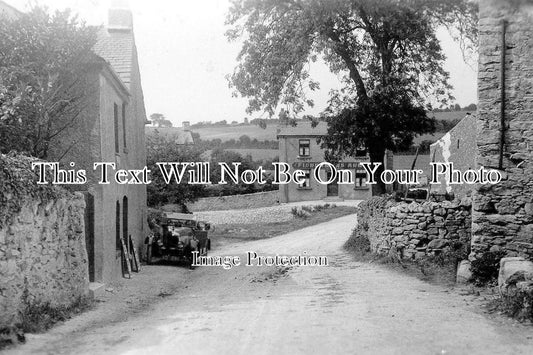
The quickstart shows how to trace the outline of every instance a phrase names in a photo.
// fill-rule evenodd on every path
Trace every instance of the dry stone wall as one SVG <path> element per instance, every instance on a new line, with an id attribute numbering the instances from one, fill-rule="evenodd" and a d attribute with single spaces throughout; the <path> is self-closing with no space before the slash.
<path id="1" fill-rule="evenodd" d="M 414 259 L 448 250 L 453 250 L 469 247 L 471 234 L 471 198 L 465 197 L 462 201 L 424 202 L 399 203 L 381 198 L 373 198 L 360 204 L 358 208 L 358 221 L 362 228 L 366 229 L 371 245 L 371 250 L 382 255 L 394 250 L 401 258 Z"/>
<path id="2" fill-rule="evenodd" d="M 533 54 L 533 4 L 529 1 L 485 0 L 480 2 L 478 91 L 479 95 L 478 116 L 478 136 L 477 143 L 479 151 L 478 163 L 487 168 L 501 168 L 504 178 L 501 183 L 491 186 L 480 186 L 475 193 L 473 202 L 472 249 L 471 258 L 477 258 L 488 251 L 503 251 L 509 256 L 533 257 Z M 502 89 L 505 96 L 504 106 L 503 125 L 501 112 L 502 106 Z M 505 76 L 504 86 L 501 85 L 502 72 Z M 502 40 L 504 36 L 505 46 Z"/>
<path id="3" fill-rule="evenodd" d="M 18 323 L 26 309 L 39 305 L 48 304 L 52 307 L 68 306 L 80 298 L 88 295 L 88 270 L 84 231 L 84 220 L 85 202 L 82 194 L 78 193 L 73 194 L 57 187 L 40 186 L 36 184 L 35 177 L 30 167 L 31 160 L 20 156 L 16 157 L 0 155 L 0 328 Z"/>

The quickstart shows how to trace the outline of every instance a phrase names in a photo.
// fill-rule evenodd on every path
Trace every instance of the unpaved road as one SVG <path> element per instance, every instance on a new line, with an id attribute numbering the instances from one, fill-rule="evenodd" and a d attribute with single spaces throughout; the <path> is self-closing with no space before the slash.
<path id="1" fill-rule="evenodd" d="M 10 353 L 143 354 L 402 354 L 533 354 L 533 329 L 498 317 L 488 318 L 470 296 L 465 296 L 374 265 L 357 263 L 340 248 L 353 228 L 354 216 L 348 216 L 268 240 L 228 245 L 217 253 L 225 255 L 239 255 L 249 250 L 262 253 L 328 255 L 328 267 L 294 267 L 287 270 L 271 267 L 242 266 L 227 270 L 217 267 L 203 267 L 191 272 L 183 270 L 183 286 L 179 291 L 140 311 L 109 322 L 83 328 L 65 324 L 44 335 L 35 337 Z"/>

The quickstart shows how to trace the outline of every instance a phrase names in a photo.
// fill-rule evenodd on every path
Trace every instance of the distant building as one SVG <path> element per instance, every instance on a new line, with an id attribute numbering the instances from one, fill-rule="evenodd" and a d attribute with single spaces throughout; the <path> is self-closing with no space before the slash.
<path id="1" fill-rule="evenodd" d="M 190 127 L 190 121 L 183 121 L 182 124 L 182 128 L 185 129 L 189 129 Z"/>
<path id="2" fill-rule="evenodd" d="M 472 169 L 477 169 L 477 162 L 476 158 L 477 154 L 477 126 L 475 114 L 467 114 L 457 125 L 438 140 L 430 146 L 430 156 L 431 162 L 453 163 L 454 169 L 463 172 Z M 431 186 L 432 192 L 449 193 L 453 193 L 456 195 L 463 195 L 473 191 L 476 185 L 462 184 L 448 184 L 444 177 L 441 177 L 440 184 L 435 184 Z"/>
<path id="3" fill-rule="evenodd" d="M 304 170 L 306 174 L 304 183 L 300 184 L 292 183 L 280 186 L 279 190 L 280 196 L 280 202 L 288 202 L 329 199 L 334 200 L 365 200 L 372 196 L 371 188 L 367 183 L 367 173 L 358 163 L 364 161 L 370 161 L 365 151 L 361 151 L 361 156 L 347 158 L 336 164 L 339 169 L 351 170 L 353 174 L 353 184 L 339 184 L 335 182 L 325 185 L 313 179 L 312 174 L 315 167 L 320 163 L 325 161 L 324 152 L 316 140 L 327 133 L 327 126 L 325 122 L 320 122 L 314 129 L 310 122 L 303 121 L 296 126 L 288 126 L 281 128 L 277 136 L 279 143 L 279 156 L 280 162 L 286 162 L 291 166 L 291 170 L 296 169 Z M 325 168 L 320 175 L 324 182 L 330 177 Z"/>

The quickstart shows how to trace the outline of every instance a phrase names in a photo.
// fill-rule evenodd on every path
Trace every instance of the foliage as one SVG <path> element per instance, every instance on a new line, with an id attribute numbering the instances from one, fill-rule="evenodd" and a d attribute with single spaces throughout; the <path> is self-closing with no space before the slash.
<path id="1" fill-rule="evenodd" d="M 299 218 L 306 219 L 323 210 L 326 210 L 331 208 L 335 208 L 338 207 L 334 204 L 325 203 L 327 204 L 319 205 L 306 205 L 294 207 L 291 210 L 292 215 L 297 218 Z"/>
<path id="2" fill-rule="evenodd" d="M 489 252 L 491 251 L 485 253 L 480 257 L 476 259 L 471 262 L 471 268 L 473 279 L 474 284 L 481 286 L 491 283 L 495 282 L 498 278 L 500 259 L 505 256 L 505 252 L 501 251 L 495 252 Z"/>
<path id="3" fill-rule="evenodd" d="M 200 147 L 204 150 L 210 150 L 218 148 L 227 149 L 273 149 L 277 150 L 279 146 L 278 141 L 274 140 L 259 140 L 256 138 L 251 139 L 249 135 L 241 135 L 237 140 L 233 138 L 228 140 L 223 141 L 219 138 L 213 139 L 202 139 L 199 133 L 192 132 L 193 137 L 195 144 Z"/>
<path id="4" fill-rule="evenodd" d="M 425 115 L 433 103 L 445 106 L 452 98 L 448 79 L 449 75 L 443 68 L 445 57 L 435 33 L 437 26 L 447 26 L 467 46 L 473 47 L 477 33 L 477 17 L 476 4 L 465 0 L 341 0 L 304 2 L 292 0 L 236 0 L 226 22 L 233 27 L 226 34 L 231 41 L 243 37 L 244 43 L 238 57 L 239 63 L 229 80 L 236 93 L 249 99 L 248 112 L 263 110 L 273 116 L 279 104 L 287 111 L 297 115 L 315 103 L 307 97 L 307 92 L 317 90 L 320 84 L 310 77 L 309 63 L 317 61 L 319 54 L 333 73 L 342 77 L 343 88 L 333 92 L 328 109 L 324 113 L 329 124 L 328 133 L 322 142 L 323 148 L 327 149 L 327 159 L 334 161 L 345 155 L 353 155 L 362 146 L 367 147 L 372 162 L 381 162 L 386 148 L 395 151 L 408 148 L 416 135 L 434 132 L 434 121 Z"/>
<path id="5" fill-rule="evenodd" d="M 221 178 L 221 171 L 219 163 L 227 163 L 231 170 L 233 171 L 233 163 L 240 163 L 239 168 L 239 173 L 247 169 L 254 169 L 255 167 L 251 157 L 243 157 L 238 153 L 218 148 L 212 151 L 210 158 L 211 171 L 210 178 L 213 183 L 218 183 Z M 253 193 L 255 192 L 262 191 L 261 185 L 251 184 L 246 184 L 240 180 L 236 185 L 234 182 L 228 180 L 227 176 L 225 177 L 229 184 L 221 185 L 215 185 L 210 189 L 211 193 L 210 196 L 222 196 Z"/>
<path id="6" fill-rule="evenodd" d="M 165 137 L 158 134 L 147 136 L 146 142 L 147 162 L 148 169 L 152 170 L 152 183 L 147 186 L 147 202 L 149 206 L 158 206 L 166 204 L 184 204 L 190 201 L 194 201 L 199 197 L 203 196 L 205 188 L 203 185 L 192 185 L 185 179 L 178 184 L 173 181 L 169 184 L 166 184 L 156 164 L 158 162 L 193 162 L 202 161 L 201 156 L 201 152 L 193 146 L 179 146 Z"/>
<path id="7" fill-rule="evenodd" d="M 529 287 L 521 289 L 515 287 L 513 288 L 509 288 L 503 293 L 498 301 L 498 308 L 504 313 L 521 321 L 533 321 L 533 288 Z"/>
<path id="8" fill-rule="evenodd" d="M 238 58 L 239 63 L 229 82 L 241 95 L 249 98 L 249 112 L 263 109 L 272 115 L 280 102 L 294 112 L 301 112 L 305 106 L 313 106 L 313 101 L 306 98 L 306 92 L 318 89 L 320 84 L 310 78 L 308 63 L 317 61 L 320 54 L 333 73 L 342 74 L 346 93 L 354 93 L 361 98 L 371 96 L 374 89 L 391 85 L 400 85 L 413 95 L 424 94 L 434 94 L 436 98 L 446 99 L 448 86 L 446 82 L 448 75 L 442 68 L 444 57 L 435 34 L 435 27 L 444 25 L 457 35 L 467 47 L 476 41 L 477 29 L 477 20 L 475 4 L 462 0 L 414 0 L 401 2 L 393 0 L 334 0 L 325 2 L 313 1 L 303 2 L 291 0 L 236 0 L 233 4 L 226 22 L 232 27 L 226 34 L 231 41 L 243 37 L 244 43 Z"/>
<path id="9" fill-rule="evenodd" d="M 172 127 L 173 125 L 171 121 L 167 120 L 163 114 L 159 113 L 154 113 L 150 115 L 150 121 L 151 119 L 153 126 L 157 125 L 157 127 Z"/>
<path id="10" fill-rule="evenodd" d="M 320 139 L 322 146 L 327 148 L 327 156 L 331 161 L 344 155 L 354 156 L 361 146 L 366 147 L 373 162 L 381 162 L 386 149 L 396 151 L 408 149 L 411 145 L 414 137 L 419 134 L 434 132 L 434 120 L 428 117 L 423 107 L 413 104 L 410 97 L 404 92 L 392 92 L 388 89 L 376 93 L 353 108 L 342 109 L 338 115 L 331 115 L 328 119 L 328 134 Z"/>
<path id="11" fill-rule="evenodd" d="M 50 302 L 43 303 L 31 304 L 27 301 L 27 297 L 23 295 L 25 306 L 25 308 L 22 313 L 22 322 L 20 326 L 23 332 L 28 333 L 41 333 L 49 329 L 56 323 L 70 319 L 74 315 L 76 315 L 90 309 L 93 305 L 93 301 L 86 297 L 78 297 L 68 306 L 52 306 Z"/>
<path id="12" fill-rule="evenodd" d="M 7 155 L 0 155 L 0 228 L 16 214 L 20 211 L 25 202 L 31 199 L 38 199 L 42 201 L 48 201 L 57 199 L 68 195 L 67 190 L 61 188 L 56 185 L 49 185 L 37 184 L 37 176 L 31 168 L 31 163 L 39 160 L 25 156 L 12 152 Z M 47 179 L 51 182 L 51 176 L 48 171 Z"/>
<path id="13" fill-rule="evenodd" d="M 49 14 L 45 8 L 35 7 L 30 11 L 14 18 L 0 16 L 0 151 L 5 153 L 11 150 L 27 153 L 36 157 L 45 159 L 48 154 L 50 141 L 64 130 L 73 125 L 90 103 L 89 99 L 94 83 L 89 75 L 92 63 L 96 63 L 96 59 L 91 50 L 96 41 L 96 30 L 81 23 L 68 10 Z"/>
<path id="14" fill-rule="evenodd" d="M 371 244 L 366 233 L 365 225 L 360 223 L 352 231 L 350 236 L 343 246 L 345 250 L 349 251 L 349 252 L 353 253 L 359 257 L 362 257 L 371 254 Z"/>

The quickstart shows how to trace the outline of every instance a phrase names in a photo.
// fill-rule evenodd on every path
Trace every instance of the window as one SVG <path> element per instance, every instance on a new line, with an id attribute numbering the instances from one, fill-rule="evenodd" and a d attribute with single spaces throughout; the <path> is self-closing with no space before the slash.
<path id="1" fill-rule="evenodd" d="M 127 147 L 126 130 L 126 103 L 123 103 L 122 106 L 122 120 L 123 138 L 123 145 L 125 151 Z"/>
<path id="2" fill-rule="evenodd" d="M 356 169 L 355 180 L 355 188 L 367 188 L 367 174 L 364 168 L 359 167 Z"/>
<path id="3" fill-rule="evenodd" d="M 118 110 L 118 106 L 115 102 L 114 107 L 114 128 L 115 148 L 115 153 L 119 154 L 119 146 L 120 148 L 119 141 L 119 123 Z"/>
<path id="4" fill-rule="evenodd" d="M 308 139 L 300 139 L 299 142 L 299 156 L 309 156 L 310 154 L 310 140 Z"/>
<path id="5" fill-rule="evenodd" d="M 116 203 L 116 250 L 119 251 L 121 250 L 120 231 L 120 212 L 121 214 L 120 207 L 121 209 L 119 200 Z"/>
<path id="6" fill-rule="evenodd" d="M 309 189 L 310 187 L 310 170 L 308 169 L 302 169 L 302 170 L 304 173 L 303 182 L 299 184 L 298 185 L 299 188 L 304 189 Z"/>

